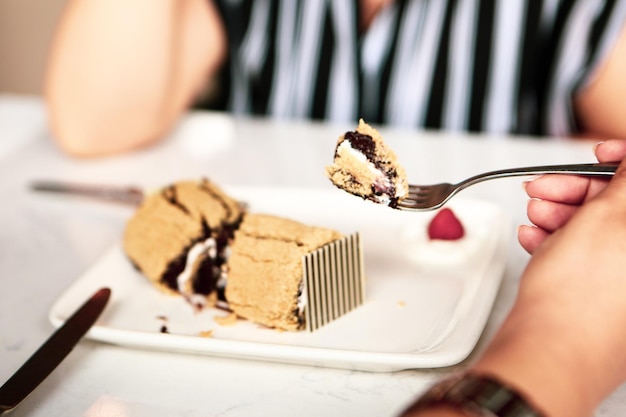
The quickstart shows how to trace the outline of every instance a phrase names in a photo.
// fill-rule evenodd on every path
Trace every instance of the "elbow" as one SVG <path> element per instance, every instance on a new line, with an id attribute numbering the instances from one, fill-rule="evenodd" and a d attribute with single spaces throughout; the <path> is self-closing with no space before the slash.
<path id="1" fill-rule="evenodd" d="M 87 129 L 61 127 L 57 126 L 51 127 L 51 131 L 53 140 L 60 150 L 65 154 L 74 158 L 89 159 L 111 156 L 130 152 L 133 148 L 123 145 L 114 145 L 108 142 L 107 138 Z"/>
<path id="2" fill-rule="evenodd" d="M 133 152 L 150 146 L 164 136 L 165 127 L 159 118 L 150 116 L 151 112 L 147 112 L 142 115 L 134 112 L 128 112 L 108 109 L 98 105 L 73 105 L 58 98 L 47 95 L 46 99 L 48 123 L 53 140 L 62 152 L 73 157 L 82 158 L 91 158 L 104 157 Z"/>
<path id="3" fill-rule="evenodd" d="M 53 140 L 62 152 L 72 157 L 86 159 L 105 157 L 113 156 L 138 151 L 149 146 L 158 140 L 151 137 L 141 136 L 139 141 L 136 136 L 125 136 L 125 132 L 107 128 L 103 129 L 94 129 L 89 126 L 77 126 L 75 125 L 67 126 L 62 123 L 51 123 L 51 132 Z"/>
<path id="4" fill-rule="evenodd" d="M 49 125 L 53 141 L 63 153 L 76 158 L 93 158 L 104 157 L 133 152 L 150 145 L 154 140 L 147 139 L 147 136 L 140 136 L 130 135 L 122 129 L 116 129 L 115 127 L 97 126 L 93 124 L 72 122 L 55 119 L 51 117 Z"/>

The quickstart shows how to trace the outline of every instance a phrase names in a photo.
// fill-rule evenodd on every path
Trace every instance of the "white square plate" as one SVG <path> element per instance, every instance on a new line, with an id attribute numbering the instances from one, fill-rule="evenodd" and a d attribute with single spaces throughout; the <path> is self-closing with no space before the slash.
<path id="1" fill-rule="evenodd" d="M 365 201 L 335 189 L 245 188 L 223 187 L 230 195 L 248 203 L 250 212 L 275 214 L 314 225 L 334 228 L 347 234 L 358 231 L 363 242 L 366 280 L 366 300 L 364 304 L 335 321 L 313 332 L 281 332 L 241 320 L 232 325 L 219 324 L 214 317 L 228 314 L 221 309 L 206 309 L 199 313 L 180 297 L 165 295 L 154 288 L 127 260 L 120 245 L 116 245 L 83 275 L 57 300 L 50 313 L 50 321 L 57 327 L 94 291 L 105 285 L 113 290 L 110 304 L 86 337 L 104 342 L 142 348 L 373 371 L 395 371 L 405 369 L 451 366 L 465 359 L 474 348 L 490 314 L 505 268 L 510 222 L 499 207 L 485 201 L 456 199 L 449 204 L 466 228 L 466 236 L 460 241 L 429 244 L 425 229 L 434 212 L 419 213 L 399 211 Z"/>

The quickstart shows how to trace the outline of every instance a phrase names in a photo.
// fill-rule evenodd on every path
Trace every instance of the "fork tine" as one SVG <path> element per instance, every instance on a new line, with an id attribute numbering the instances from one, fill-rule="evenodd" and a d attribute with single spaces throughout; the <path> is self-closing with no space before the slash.
<path id="1" fill-rule="evenodd" d="M 397 208 L 401 210 L 422 211 L 434 210 L 442 206 L 450 197 L 454 192 L 452 184 L 446 183 L 440 183 L 438 184 L 434 184 L 422 186 L 414 185 L 409 185 L 409 194 L 398 202 Z"/>
<path id="2" fill-rule="evenodd" d="M 440 184 L 422 185 L 421 186 L 415 185 L 409 185 L 409 195 L 423 195 L 431 193 L 435 190 L 439 189 L 440 187 L 449 186 L 449 184 L 447 183 L 438 183 Z"/>
<path id="3" fill-rule="evenodd" d="M 419 203 L 426 204 L 423 202 L 430 200 L 434 198 L 439 194 L 436 189 L 429 189 L 431 188 L 422 190 L 418 193 L 409 193 L 406 198 L 405 198 L 400 201 L 405 201 L 409 204 L 421 204 Z"/>
<path id="4" fill-rule="evenodd" d="M 398 204 L 396 208 L 400 210 L 417 211 L 430 211 L 438 208 L 443 204 L 438 204 L 434 205 L 428 204 L 428 200 L 416 200 L 402 199 Z"/>
<path id="5" fill-rule="evenodd" d="M 428 194 L 423 194 L 425 195 L 410 195 L 403 199 L 398 202 L 404 202 L 409 203 L 407 204 L 415 203 L 427 200 L 428 196 Z"/>
<path id="6" fill-rule="evenodd" d="M 427 186 L 420 187 L 414 186 L 410 186 L 408 195 L 411 196 L 417 196 L 426 195 L 430 193 L 432 189 L 431 187 Z"/>
<path id="7" fill-rule="evenodd" d="M 409 185 L 409 193 L 418 193 L 423 190 L 429 187 L 430 186 L 425 186 Z"/>

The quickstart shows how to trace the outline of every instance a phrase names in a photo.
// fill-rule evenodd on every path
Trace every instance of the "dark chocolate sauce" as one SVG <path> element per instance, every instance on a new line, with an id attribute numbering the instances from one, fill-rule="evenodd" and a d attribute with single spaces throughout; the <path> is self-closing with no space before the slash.
<path id="1" fill-rule="evenodd" d="M 184 213 L 189 214 L 189 209 L 178 201 L 177 194 L 176 186 L 173 185 L 166 188 L 162 191 L 162 195 L 170 204 L 184 212 Z"/>
<path id="2" fill-rule="evenodd" d="M 219 202 L 226 212 L 226 217 L 230 220 L 233 214 L 233 211 L 229 204 L 227 203 L 222 195 L 216 193 L 210 186 L 210 182 L 207 178 L 203 178 L 200 184 L 199 189 L 206 193 Z M 235 219 L 234 222 L 236 224 L 240 223 L 242 219 L 240 215 L 239 218 Z"/>

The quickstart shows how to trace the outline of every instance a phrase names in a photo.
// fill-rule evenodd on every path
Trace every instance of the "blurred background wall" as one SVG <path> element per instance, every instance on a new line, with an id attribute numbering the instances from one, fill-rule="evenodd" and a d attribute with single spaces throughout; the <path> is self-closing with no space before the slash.
<path id="1" fill-rule="evenodd" d="M 48 47 L 58 18 L 67 0 L 0 0 L 0 93 L 41 94 L 42 80 Z"/>

